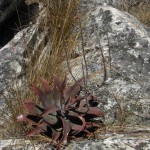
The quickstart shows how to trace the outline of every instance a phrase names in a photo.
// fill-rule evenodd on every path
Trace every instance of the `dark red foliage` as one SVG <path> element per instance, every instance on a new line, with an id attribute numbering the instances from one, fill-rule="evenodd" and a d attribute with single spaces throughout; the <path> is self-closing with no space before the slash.
<path id="1" fill-rule="evenodd" d="M 55 76 L 54 77 L 54 86 L 52 90 L 50 87 L 48 81 L 42 78 L 40 78 L 40 80 L 43 86 L 43 90 L 42 90 L 35 86 L 32 86 L 32 91 L 38 96 L 41 103 L 39 105 L 35 103 L 31 100 L 24 100 L 24 108 L 28 110 L 28 114 L 22 115 L 17 116 L 17 121 L 24 121 L 29 123 L 33 126 L 33 130 L 26 134 L 26 136 L 33 136 L 36 134 L 43 134 L 51 138 L 52 138 L 53 142 L 62 144 L 66 144 L 68 136 L 77 135 L 86 133 L 90 133 L 92 128 L 94 130 L 105 125 L 103 123 L 100 119 L 99 123 L 93 120 L 96 118 L 105 116 L 104 115 L 104 113 L 97 107 L 98 103 L 96 97 L 95 97 L 90 94 L 85 94 L 84 96 L 80 96 L 80 95 L 83 79 L 80 80 L 70 87 L 66 87 L 66 75 L 65 77 L 63 81 L 62 81 Z"/>

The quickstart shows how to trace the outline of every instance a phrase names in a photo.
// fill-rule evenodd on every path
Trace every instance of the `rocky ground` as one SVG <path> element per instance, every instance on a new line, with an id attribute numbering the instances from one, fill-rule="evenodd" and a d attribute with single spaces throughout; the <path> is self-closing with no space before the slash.
<path id="1" fill-rule="evenodd" d="M 100 150 L 118 150 L 122 149 L 129 150 L 149 150 L 150 148 L 150 138 L 149 140 L 150 134 L 150 129 L 134 128 L 129 129 L 128 127 L 128 132 L 127 130 L 126 133 L 119 134 L 115 133 L 102 134 L 104 133 L 97 134 L 96 138 L 90 137 L 92 138 L 84 139 L 79 139 L 71 141 L 67 146 L 63 147 L 59 148 L 61 149 L 68 150 Z M 44 149 L 51 150 L 55 149 L 48 144 L 35 144 L 33 147 L 30 141 L 18 139 L 19 140 L 2 140 L 0 143 L 0 149 L 3 150 L 33 150 L 31 149 L 40 150 L 46 150 Z M 131 131 L 129 130 L 132 130 L 132 133 L 130 133 Z"/>

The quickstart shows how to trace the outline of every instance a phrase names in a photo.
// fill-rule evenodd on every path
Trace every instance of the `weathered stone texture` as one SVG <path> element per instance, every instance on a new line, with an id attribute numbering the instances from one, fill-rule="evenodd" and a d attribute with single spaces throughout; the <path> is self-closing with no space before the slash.
<path id="1" fill-rule="evenodd" d="M 33 40 L 35 37 L 36 31 L 36 27 L 34 26 L 31 27 L 33 28 L 27 28 L 21 31 L 6 45 L 2 48 L 0 50 L 0 106 L 2 107 L 4 104 L 4 100 L 3 96 L 6 91 L 7 93 L 8 88 L 13 82 L 16 78 L 20 79 L 24 75 L 25 63 L 25 58 L 23 57 L 23 53 L 24 53 L 29 43 L 35 45 L 33 44 Z"/>
<path id="2" fill-rule="evenodd" d="M 101 106 L 104 110 L 106 114 L 106 122 L 118 122 L 117 120 L 128 123 L 141 123 L 147 125 L 149 124 L 150 116 L 150 106 L 149 102 L 150 90 L 150 66 L 150 33 L 148 28 L 143 25 L 135 18 L 129 14 L 118 10 L 110 6 L 101 6 L 99 5 L 90 15 L 88 20 L 85 22 L 86 26 L 84 34 L 84 41 L 89 79 L 88 80 L 88 87 L 92 92 L 98 96 L 101 102 Z M 83 76 L 82 65 L 85 62 L 82 56 L 82 48 L 78 48 L 79 57 L 73 60 L 70 60 L 70 66 L 75 77 L 80 78 Z M 104 85 L 102 85 L 104 76 L 104 65 L 100 49 L 102 49 L 103 54 L 106 62 L 107 78 Z"/>

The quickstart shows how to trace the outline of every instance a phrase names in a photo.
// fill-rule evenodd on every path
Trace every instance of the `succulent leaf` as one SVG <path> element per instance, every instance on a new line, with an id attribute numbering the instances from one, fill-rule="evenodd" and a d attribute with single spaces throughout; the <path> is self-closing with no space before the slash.
<path id="1" fill-rule="evenodd" d="M 46 132 L 40 127 L 35 127 L 34 129 L 26 134 L 26 136 L 34 136 L 35 134 L 39 134 L 43 132 Z"/>
<path id="2" fill-rule="evenodd" d="M 62 83 L 58 77 L 54 75 L 54 88 L 56 88 L 61 91 L 62 89 Z"/>
<path id="3" fill-rule="evenodd" d="M 95 107 L 89 107 L 89 111 L 86 113 L 90 114 L 98 116 L 98 117 L 103 116 L 104 116 L 104 114 L 99 108 Z"/>
<path id="4" fill-rule="evenodd" d="M 102 126 L 96 123 L 92 122 L 88 122 L 87 124 L 86 122 L 86 129 L 87 129 L 95 127 L 102 127 Z"/>
<path id="5" fill-rule="evenodd" d="M 46 107 L 45 103 L 45 99 L 46 99 L 44 94 L 42 90 L 41 90 L 37 87 L 33 85 L 31 88 L 33 92 L 39 96 L 39 100 L 41 101 L 43 106 Z"/>
<path id="6" fill-rule="evenodd" d="M 83 126 L 81 125 L 76 124 L 71 122 L 71 124 L 72 130 L 77 131 L 79 131 L 77 133 L 83 130 Z"/>
<path id="7" fill-rule="evenodd" d="M 29 110 L 27 111 L 34 114 L 36 112 L 35 107 L 35 103 L 31 101 L 25 100 L 24 99 L 24 104 L 23 105 L 26 110 Z"/>
<path id="8" fill-rule="evenodd" d="M 56 132 L 53 128 L 52 130 L 53 134 L 52 132 L 53 136 L 53 142 L 56 143 L 57 143 L 57 141 L 59 138 L 61 133 L 57 131 Z"/>
<path id="9" fill-rule="evenodd" d="M 76 83 L 65 90 L 65 95 L 67 95 L 67 96 L 72 98 L 76 98 L 76 97 L 80 91 L 81 90 L 81 86 L 83 83 L 83 78 L 79 80 L 76 82 Z"/>
<path id="10" fill-rule="evenodd" d="M 37 134 L 41 134 L 53 139 L 53 143 L 66 144 L 67 142 L 68 136 L 74 135 L 75 136 L 80 134 L 78 133 L 82 133 L 91 134 L 91 129 L 95 129 L 105 126 L 102 120 L 99 121 L 99 123 L 93 120 L 97 117 L 103 117 L 104 113 L 97 107 L 98 103 L 97 98 L 89 93 L 85 93 L 85 95 L 79 96 L 82 89 L 83 78 L 79 80 L 73 85 L 68 88 L 66 86 L 67 79 L 66 74 L 62 82 L 57 76 L 54 76 L 54 85 L 53 89 L 49 88 L 49 82 L 42 78 L 39 78 L 43 86 L 43 91 L 39 88 L 35 86 L 32 86 L 32 91 L 38 96 L 41 103 L 37 104 L 29 99 L 23 101 L 24 109 L 28 110 L 28 114 L 22 114 L 17 117 L 17 122 L 25 121 L 33 126 L 33 128 L 26 136 L 33 136 Z"/>
<path id="11" fill-rule="evenodd" d="M 67 78 L 66 73 L 63 81 L 62 84 L 62 91 L 64 91 L 66 87 L 67 82 Z"/>
<path id="12" fill-rule="evenodd" d="M 51 92 L 51 87 L 50 89 L 49 82 L 48 81 L 42 78 L 39 78 L 44 88 L 44 90 L 46 94 Z"/>
<path id="13" fill-rule="evenodd" d="M 49 108 L 46 108 L 40 116 L 44 116 L 49 114 L 54 113 L 59 110 L 54 104 L 51 104 L 47 107 Z"/>
<path id="14" fill-rule="evenodd" d="M 70 111 L 68 115 L 79 119 L 82 123 L 81 125 L 82 129 L 83 130 L 86 124 L 86 122 L 84 118 L 80 115 L 74 112 L 72 112 Z M 71 123 L 72 123 L 72 122 L 71 121 Z M 76 124 L 77 124 L 77 123 L 76 122 Z M 79 131 L 79 130 L 78 129 L 78 131 Z"/>
<path id="15" fill-rule="evenodd" d="M 89 114 L 97 116 L 99 116 L 99 117 L 104 115 L 104 114 L 99 108 L 95 107 L 94 108 L 92 107 L 83 107 L 79 109 L 77 109 L 77 112 L 84 114 Z"/>
<path id="16" fill-rule="evenodd" d="M 62 100 L 63 96 L 62 97 L 62 92 L 61 92 L 55 87 L 54 86 L 53 93 L 53 99 L 56 101 L 54 102 L 57 107 L 60 108 L 61 108 L 62 104 Z"/>
<path id="17" fill-rule="evenodd" d="M 61 116 L 61 118 L 63 125 L 63 135 L 60 143 L 62 144 L 66 144 L 67 142 L 67 138 L 69 133 L 71 129 L 71 126 L 69 121 L 65 119 L 64 120 Z"/>
<path id="18" fill-rule="evenodd" d="M 51 115 L 47 115 L 43 117 L 43 120 L 47 123 L 51 125 L 55 125 L 58 121 L 58 118 L 57 120 L 56 116 Z"/>

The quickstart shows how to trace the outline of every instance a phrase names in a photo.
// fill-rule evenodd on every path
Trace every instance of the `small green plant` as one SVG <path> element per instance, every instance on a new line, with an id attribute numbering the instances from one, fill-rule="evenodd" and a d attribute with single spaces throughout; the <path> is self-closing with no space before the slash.
<path id="1" fill-rule="evenodd" d="M 54 75 L 54 83 L 53 88 L 50 88 L 48 81 L 42 78 L 39 78 L 43 86 L 43 90 L 42 90 L 35 86 L 30 87 L 34 93 L 38 95 L 41 104 L 37 104 L 31 100 L 23 100 L 24 107 L 27 111 L 27 114 L 22 114 L 17 117 L 17 121 L 25 122 L 31 124 L 32 128 L 25 136 L 33 136 L 39 134 L 46 136 L 52 139 L 52 144 L 66 144 L 67 142 L 68 136 L 77 136 L 85 134 L 89 134 L 99 128 L 104 126 L 103 120 L 96 121 L 95 119 L 98 117 L 103 117 L 104 113 L 97 107 L 98 103 L 97 99 L 89 93 L 82 92 L 82 88 L 81 83 L 83 83 L 83 79 L 78 80 L 75 84 L 69 87 L 66 87 L 66 76 L 62 81 Z"/>

